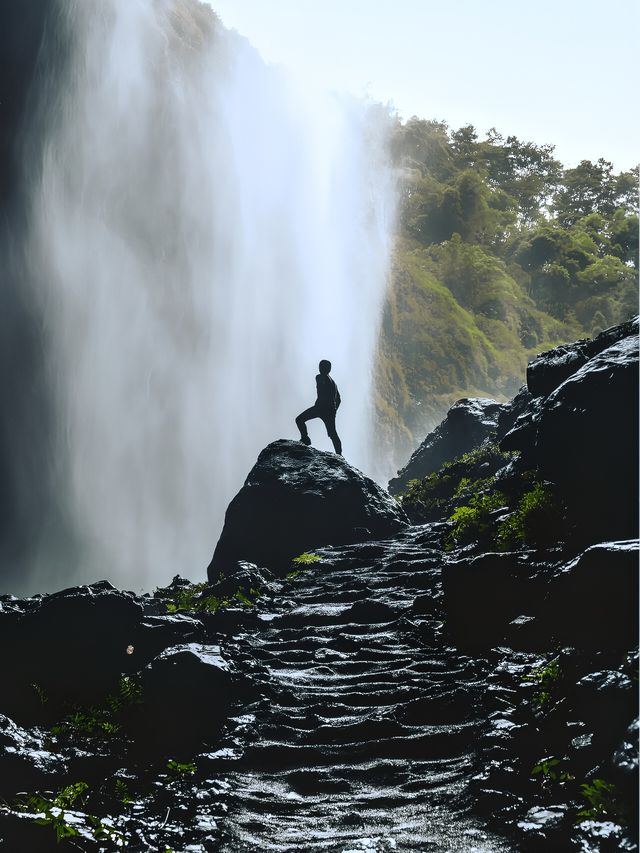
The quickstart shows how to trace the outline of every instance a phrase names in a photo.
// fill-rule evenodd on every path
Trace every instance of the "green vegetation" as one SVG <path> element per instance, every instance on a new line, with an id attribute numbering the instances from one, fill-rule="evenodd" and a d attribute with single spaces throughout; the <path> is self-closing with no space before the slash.
<path id="1" fill-rule="evenodd" d="M 497 488 L 495 474 L 518 454 L 501 452 L 495 442 L 487 440 L 482 445 L 450 462 L 444 463 L 439 470 L 422 479 L 409 482 L 400 502 L 412 520 L 418 522 L 446 517 L 453 525 L 444 542 L 445 547 L 449 550 L 483 540 L 484 544 L 500 550 L 509 550 L 523 545 L 543 547 L 556 542 L 566 533 L 566 511 L 549 484 L 534 481 L 534 471 L 522 472 L 518 490 L 521 496 L 508 498 Z M 496 510 L 507 507 L 516 502 L 515 509 L 499 521 L 492 517 Z"/>
<path id="2" fill-rule="evenodd" d="M 88 788 L 88 784 L 84 782 L 76 782 L 62 789 L 50 798 L 44 797 L 38 794 L 32 794 L 17 802 L 17 806 L 20 810 L 42 816 L 38 816 L 34 821 L 37 825 L 50 826 L 55 830 L 56 839 L 58 843 L 64 839 L 79 835 L 78 830 L 72 825 L 68 823 L 64 810 L 72 808 L 76 802 Z"/>
<path id="3" fill-rule="evenodd" d="M 401 503 L 406 512 L 416 520 L 450 514 L 457 504 L 491 487 L 494 473 L 509 462 L 513 454 L 501 452 L 495 443 L 487 441 L 480 446 L 450 462 L 444 463 L 440 469 L 420 480 L 413 480 L 408 483 L 405 493 L 400 498 Z"/>
<path id="4" fill-rule="evenodd" d="M 541 709 L 545 709 L 549 707 L 557 692 L 558 684 L 562 674 L 561 668 L 557 658 L 553 658 L 543 666 L 538 667 L 525 679 L 532 682 L 536 685 L 536 691 L 533 698 L 536 705 Z"/>
<path id="5" fill-rule="evenodd" d="M 122 779 L 115 779 L 114 789 L 115 797 L 122 805 L 128 805 L 132 800 L 127 783 Z"/>
<path id="6" fill-rule="evenodd" d="M 195 764 L 190 762 L 182 763 L 174 759 L 170 759 L 167 763 L 166 767 L 169 774 L 170 774 L 176 778 L 179 778 L 191 775 L 195 773 L 197 768 Z"/>
<path id="7" fill-rule="evenodd" d="M 75 707 L 62 721 L 51 728 L 52 734 L 94 736 L 114 736 L 121 731 L 123 717 L 127 710 L 133 706 L 142 702 L 142 689 L 139 679 L 132 677 L 121 677 L 116 691 L 107 695 L 101 703 L 87 708 Z"/>
<path id="8" fill-rule="evenodd" d="M 209 592 L 211 587 L 208 582 L 190 584 L 176 588 L 167 588 L 160 590 L 156 590 L 156 596 L 163 599 L 168 612 L 173 613 L 214 613 L 221 609 L 240 604 L 240 605 L 250 607 L 255 604 L 260 595 L 260 590 L 251 587 L 247 592 L 242 586 L 232 594 L 222 597 Z"/>
<path id="9" fill-rule="evenodd" d="M 501 548 L 508 549 L 521 544 L 532 545 L 539 545 L 551 544 L 561 532 L 558 528 L 564 516 L 564 510 L 548 485 L 539 482 L 534 484 L 533 488 L 523 494 L 514 513 L 498 525 L 496 536 L 497 543 Z"/>
<path id="10" fill-rule="evenodd" d="M 575 776 L 569 771 L 560 769 L 560 760 L 552 756 L 544 759 L 533 767 L 531 773 L 532 776 L 539 776 L 544 784 L 551 782 L 569 782 L 575 780 Z"/>
<path id="11" fill-rule="evenodd" d="M 80 835 L 79 825 L 89 832 L 95 841 L 107 841 L 121 848 L 125 843 L 124 836 L 108 823 L 93 815 L 83 814 L 80 821 L 70 822 L 67 812 L 74 808 L 78 800 L 82 804 L 89 787 L 86 782 L 80 781 L 69 785 L 47 798 L 37 793 L 28 795 L 23 799 L 19 800 L 16 805 L 19 810 L 36 815 L 33 822 L 38 825 L 52 827 L 56 837 L 56 843 L 76 837 Z"/>
<path id="12" fill-rule="evenodd" d="M 295 558 L 291 561 L 298 566 L 306 566 L 320 561 L 321 557 L 317 554 L 310 552 L 305 552 Z"/>
<path id="13" fill-rule="evenodd" d="M 582 819 L 601 820 L 606 817 L 615 820 L 623 819 L 622 810 L 618 800 L 618 794 L 616 786 L 598 777 L 588 782 L 580 785 L 582 794 L 589 803 L 589 807 L 581 810 L 577 813 L 577 818 Z"/>
<path id="14" fill-rule="evenodd" d="M 303 569 L 308 566 L 321 561 L 321 557 L 319 555 L 312 552 L 305 552 L 300 555 L 292 559 L 292 562 L 297 568 L 287 573 L 285 577 L 288 580 L 293 580 L 300 575 Z"/>
<path id="15" fill-rule="evenodd" d="M 476 541 L 488 531 L 490 523 L 491 514 L 505 505 L 506 499 L 501 492 L 489 492 L 482 494 L 473 494 L 468 503 L 457 508 L 448 520 L 453 523 L 453 527 L 445 539 L 445 549 L 450 550 Z"/>
<path id="16" fill-rule="evenodd" d="M 565 170 L 553 155 L 553 146 L 523 142 L 512 136 L 504 138 L 492 128 L 483 140 L 471 125 L 453 131 L 445 123 L 415 119 L 396 126 L 391 151 L 401 179 L 401 199 L 389 297 L 384 311 L 377 380 L 377 406 L 384 444 L 402 457 L 441 417 L 454 400 L 466 395 L 512 396 L 524 380 L 526 363 L 536 353 L 561 343 L 592 335 L 637 313 L 638 291 L 638 248 L 637 171 L 614 173 L 611 163 L 583 161 L 575 168 Z"/>

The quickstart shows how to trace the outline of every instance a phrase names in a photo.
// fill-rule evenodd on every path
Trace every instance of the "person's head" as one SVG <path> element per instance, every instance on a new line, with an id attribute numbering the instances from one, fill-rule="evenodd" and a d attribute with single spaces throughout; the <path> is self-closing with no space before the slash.
<path id="1" fill-rule="evenodd" d="M 324 375 L 328 374 L 331 370 L 332 364 L 327 360 L 321 360 L 319 364 L 319 372 Z"/>

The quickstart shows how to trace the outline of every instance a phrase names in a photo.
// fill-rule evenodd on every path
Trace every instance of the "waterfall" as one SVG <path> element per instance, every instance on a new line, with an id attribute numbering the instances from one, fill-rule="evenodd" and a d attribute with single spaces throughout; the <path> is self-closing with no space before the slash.
<path id="1" fill-rule="evenodd" d="M 34 303 L 39 312 L 55 411 L 53 495 L 72 530 L 76 548 L 40 586 L 55 588 L 72 579 L 88 581 L 102 577 L 135 590 L 168 581 L 174 573 L 201 578 L 220 533 L 226 507 L 265 444 L 281 437 L 297 438 L 294 416 L 313 403 L 318 360 L 328 357 L 343 399 L 337 422 L 348 460 L 373 476 L 379 473 L 372 455 L 372 370 L 390 256 L 395 193 L 386 147 L 391 122 L 386 108 L 347 96 L 304 89 L 282 70 L 266 66 L 246 40 L 225 30 L 210 10 L 194 0 L 69 0 L 60 14 L 70 51 L 59 86 L 48 96 L 42 116 L 41 163 L 30 188 L 28 251 Z M 332 449 L 318 420 L 309 425 L 314 446 Z M 45 571 L 46 551 L 38 560 Z"/>

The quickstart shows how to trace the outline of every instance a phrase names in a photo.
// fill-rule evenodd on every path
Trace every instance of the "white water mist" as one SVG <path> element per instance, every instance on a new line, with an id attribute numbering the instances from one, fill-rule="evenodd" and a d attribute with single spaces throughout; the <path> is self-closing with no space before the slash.
<path id="1" fill-rule="evenodd" d="M 43 580 L 49 588 L 74 580 L 107 579 L 130 588 L 147 588 L 179 572 L 193 578 L 202 577 L 220 532 L 225 509 L 264 445 L 280 437 L 296 438 L 295 416 L 313 402 L 318 360 L 329 358 L 344 401 L 337 420 L 347 459 L 370 474 L 377 473 L 370 455 L 372 369 L 390 254 L 393 207 L 392 175 L 385 150 L 389 119 L 385 109 L 349 98 L 302 90 L 282 72 L 267 68 L 247 42 L 215 25 L 209 10 L 190 0 L 77 0 L 66 7 L 74 46 L 67 83 L 50 115 L 41 176 L 33 190 L 31 252 L 57 408 L 58 497 L 82 547 L 66 575 Z M 314 446 L 332 449 L 320 421 L 309 424 Z"/>

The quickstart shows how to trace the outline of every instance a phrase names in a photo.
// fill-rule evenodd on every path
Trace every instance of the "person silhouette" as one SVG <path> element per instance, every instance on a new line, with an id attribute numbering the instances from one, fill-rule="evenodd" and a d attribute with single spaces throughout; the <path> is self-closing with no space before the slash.
<path id="1" fill-rule="evenodd" d="M 337 410 L 341 403 L 341 399 L 336 383 L 329 375 L 331 368 L 331 363 L 327 360 L 321 360 L 319 364 L 319 373 L 316 377 L 317 397 L 315 404 L 297 416 L 295 420 L 301 435 L 300 441 L 307 445 L 312 443 L 307 431 L 306 422 L 312 419 L 320 418 L 326 427 L 327 433 L 333 444 L 336 454 L 342 455 L 342 443 L 337 433 L 335 423 Z"/>

